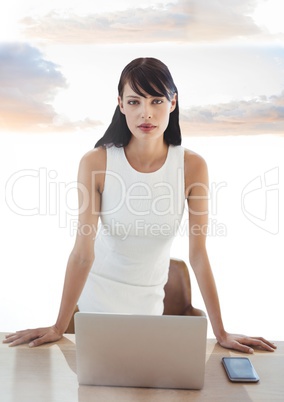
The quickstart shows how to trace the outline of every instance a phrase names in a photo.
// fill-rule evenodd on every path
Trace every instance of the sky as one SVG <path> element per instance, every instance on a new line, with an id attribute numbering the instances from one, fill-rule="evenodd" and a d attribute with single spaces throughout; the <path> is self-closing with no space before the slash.
<path id="1" fill-rule="evenodd" d="M 117 103 L 117 86 L 121 70 L 133 59 L 139 57 L 157 57 L 168 65 L 179 92 L 180 119 L 185 146 L 204 156 L 209 168 L 211 185 L 218 188 L 218 207 L 211 219 L 213 228 L 225 225 L 227 232 L 226 236 L 211 234 L 208 238 L 208 248 L 219 290 L 225 321 L 231 324 L 232 330 L 280 338 L 284 335 L 277 316 L 281 315 L 283 303 L 281 274 L 282 270 L 283 218 L 279 211 L 283 196 L 284 86 L 284 27 L 282 15 L 282 0 L 165 0 L 105 0 L 101 2 L 90 0 L 50 0 L 46 2 L 35 0 L 10 0 L 1 4 L 0 21 L 0 181 L 1 192 L 0 209 L 2 256 L 0 290 L 0 330 L 11 330 L 48 324 L 56 317 L 60 300 L 67 258 L 74 243 L 77 213 L 76 177 L 80 157 L 92 147 L 110 121 Z M 187 237 L 182 236 L 173 247 L 174 256 L 187 260 Z M 28 210 L 39 205 L 40 213 L 31 216 L 17 212 L 9 205 L 9 199 L 13 206 L 19 205 Z M 202 299 L 192 274 L 193 292 L 197 307 L 202 308 Z M 276 183 L 266 183 L 268 172 L 279 172 Z M 241 202 L 244 190 L 248 191 L 245 213 Z M 253 299 L 254 313 L 254 321 L 248 308 Z M 19 177 L 12 189 L 13 199 L 9 198 L 9 187 Z"/>
<path id="2" fill-rule="evenodd" d="M 121 71 L 126 64 L 136 57 L 157 57 L 167 64 L 175 80 L 179 93 L 181 125 L 185 134 L 197 135 L 284 134 L 284 27 L 281 15 L 281 0 L 144 0 L 138 3 L 131 0 L 95 2 L 90 0 L 60 0 L 44 2 L 33 0 L 11 0 L 1 6 L 0 23 L 0 133 L 18 132 L 23 133 L 89 132 L 96 129 L 103 130 L 111 118 L 117 101 L 117 85 Z"/>

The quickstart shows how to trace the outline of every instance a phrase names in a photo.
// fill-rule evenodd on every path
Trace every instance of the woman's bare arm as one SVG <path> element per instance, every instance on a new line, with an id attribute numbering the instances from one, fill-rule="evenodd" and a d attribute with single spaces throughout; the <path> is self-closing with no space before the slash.
<path id="1" fill-rule="evenodd" d="M 94 149 L 82 157 L 80 164 L 78 174 L 78 199 L 79 203 L 78 228 L 75 243 L 68 260 L 65 277 L 61 303 L 57 320 L 53 326 L 26 330 L 7 335 L 3 343 L 8 343 L 13 346 L 29 342 L 29 346 L 38 346 L 44 343 L 56 341 L 60 339 L 67 328 L 85 283 L 94 259 L 94 243 L 97 230 L 101 204 L 101 194 L 103 190 L 106 159 L 105 150 L 101 149 Z"/>
<path id="2" fill-rule="evenodd" d="M 206 239 L 208 223 L 208 195 L 209 187 L 207 167 L 205 161 L 198 155 L 186 150 L 185 159 L 185 167 L 186 195 L 188 200 L 189 220 L 189 257 L 190 263 L 195 273 L 200 290 L 205 303 L 215 336 L 220 344 L 225 347 L 239 350 L 243 352 L 249 353 L 253 352 L 252 346 L 256 346 L 272 352 L 276 348 L 273 344 L 261 337 L 249 337 L 244 335 L 230 334 L 225 331 L 222 319 L 220 305 L 216 286 L 206 249 Z"/>

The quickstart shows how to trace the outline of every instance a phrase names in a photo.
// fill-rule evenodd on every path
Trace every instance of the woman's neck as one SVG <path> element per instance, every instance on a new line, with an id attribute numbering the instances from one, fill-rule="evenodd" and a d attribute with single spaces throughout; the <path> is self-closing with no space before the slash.
<path id="1" fill-rule="evenodd" d="M 133 168 L 141 172 L 152 172 L 158 170 L 164 163 L 167 157 L 168 150 L 168 146 L 163 139 L 158 141 L 140 141 L 134 138 L 133 138 L 125 148 L 125 154 L 129 162 Z"/>

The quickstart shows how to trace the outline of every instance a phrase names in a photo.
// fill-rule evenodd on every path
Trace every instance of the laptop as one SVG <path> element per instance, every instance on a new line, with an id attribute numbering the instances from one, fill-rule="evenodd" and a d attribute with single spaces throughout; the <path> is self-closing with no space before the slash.
<path id="1" fill-rule="evenodd" d="M 78 383 L 84 385 L 165 388 L 192 389 L 201 389 L 204 383 L 207 323 L 207 317 L 172 316 L 128 315 L 78 312 L 75 316 L 75 333 Z"/>

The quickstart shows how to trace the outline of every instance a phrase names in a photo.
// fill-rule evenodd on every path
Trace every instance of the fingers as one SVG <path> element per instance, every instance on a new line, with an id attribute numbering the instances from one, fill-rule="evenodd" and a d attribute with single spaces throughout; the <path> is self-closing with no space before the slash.
<path id="1" fill-rule="evenodd" d="M 20 335 L 26 331 L 16 331 L 18 332 L 8 334 L 6 335 L 4 341 L 3 339 L 3 343 L 8 343 L 12 341 L 12 339 L 13 339 L 17 337 L 22 336 Z M 25 330 L 28 331 L 30 330 Z"/>
<path id="2" fill-rule="evenodd" d="M 14 333 L 6 335 L 6 337 L 3 341 L 3 343 L 9 343 L 9 346 L 13 347 L 21 344 L 28 343 L 30 347 L 33 347 L 41 345 L 45 343 L 52 342 L 59 340 L 63 336 L 60 334 L 51 327 L 41 328 L 30 330 L 18 331 Z"/>
<path id="3" fill-rule="evenodd" d="M 53 341 L 52 336 L 48 333 L 43 333 L 45 334 L 40 334 L 30 342 L 29 343 L 29 347 L 34 347 L 39 346 L 45 343 L 51 342 Z"/>
<path id="4" fill-rule="evenodd" d="M 16 333 L 10 333 L 12 334 L 8 334 L 6 335 L 4 341 L 3 339 L 3 343 L 5 343 L 9 342 L 9 338 L 13 337 L 15 334 Z"/>
<path id="5" fill-rule="evenodd" d="M 242 335 L 231 334 L 227 334 L 226 338 L 219 343 L 224 347 L 231 349 L 237 350 L 241 352 L 250 354 L 254 353 L 254 348 L 261 349 L 267 351 L 272 352 L 277 348 L 274 344 L 261 337 L 250 337 Z"/>
<path id="6" fill-rule="evenodd" d="M 269 351 L 274 351 L 276 348 L 276 346 L 272 343 L 265 339 L 261 337 L 250 337 L 245 339 L 245 343 L 248 345 L 249 345 Z"/>
<path id="7" fill-rule="evenodd" d="M 58 335 L 54 333 L 47 333 L 43 335 L 38 337 L 31 342 L 29 343 L 29 347 L 36 347 L 41 345 L 47 343 L 53 342 L 59 340 L 61 337 L 61 335 Z"/>
<path id="8" fill-rule="evenodd" d="M 240 352 L 252 354 L 255 351 L 250 346 L 246 345 L 240 341 L 235 340 L 226 345 L 221 345 L 229 349 L 239 350 L 238 351 Z"/>
<path id="9" fill-rule="evenodd" d="M 38 331 L 39 330 L 25 330 L 23 331 L 18 331 L 15 333 L 10 334 L 6 335 L 6 339 L 3 340 L 3 343 L 9 343 L 9 346 L 16 346 L 22 344 L 27 343 L 33 340 L 39 336 Z"/>

